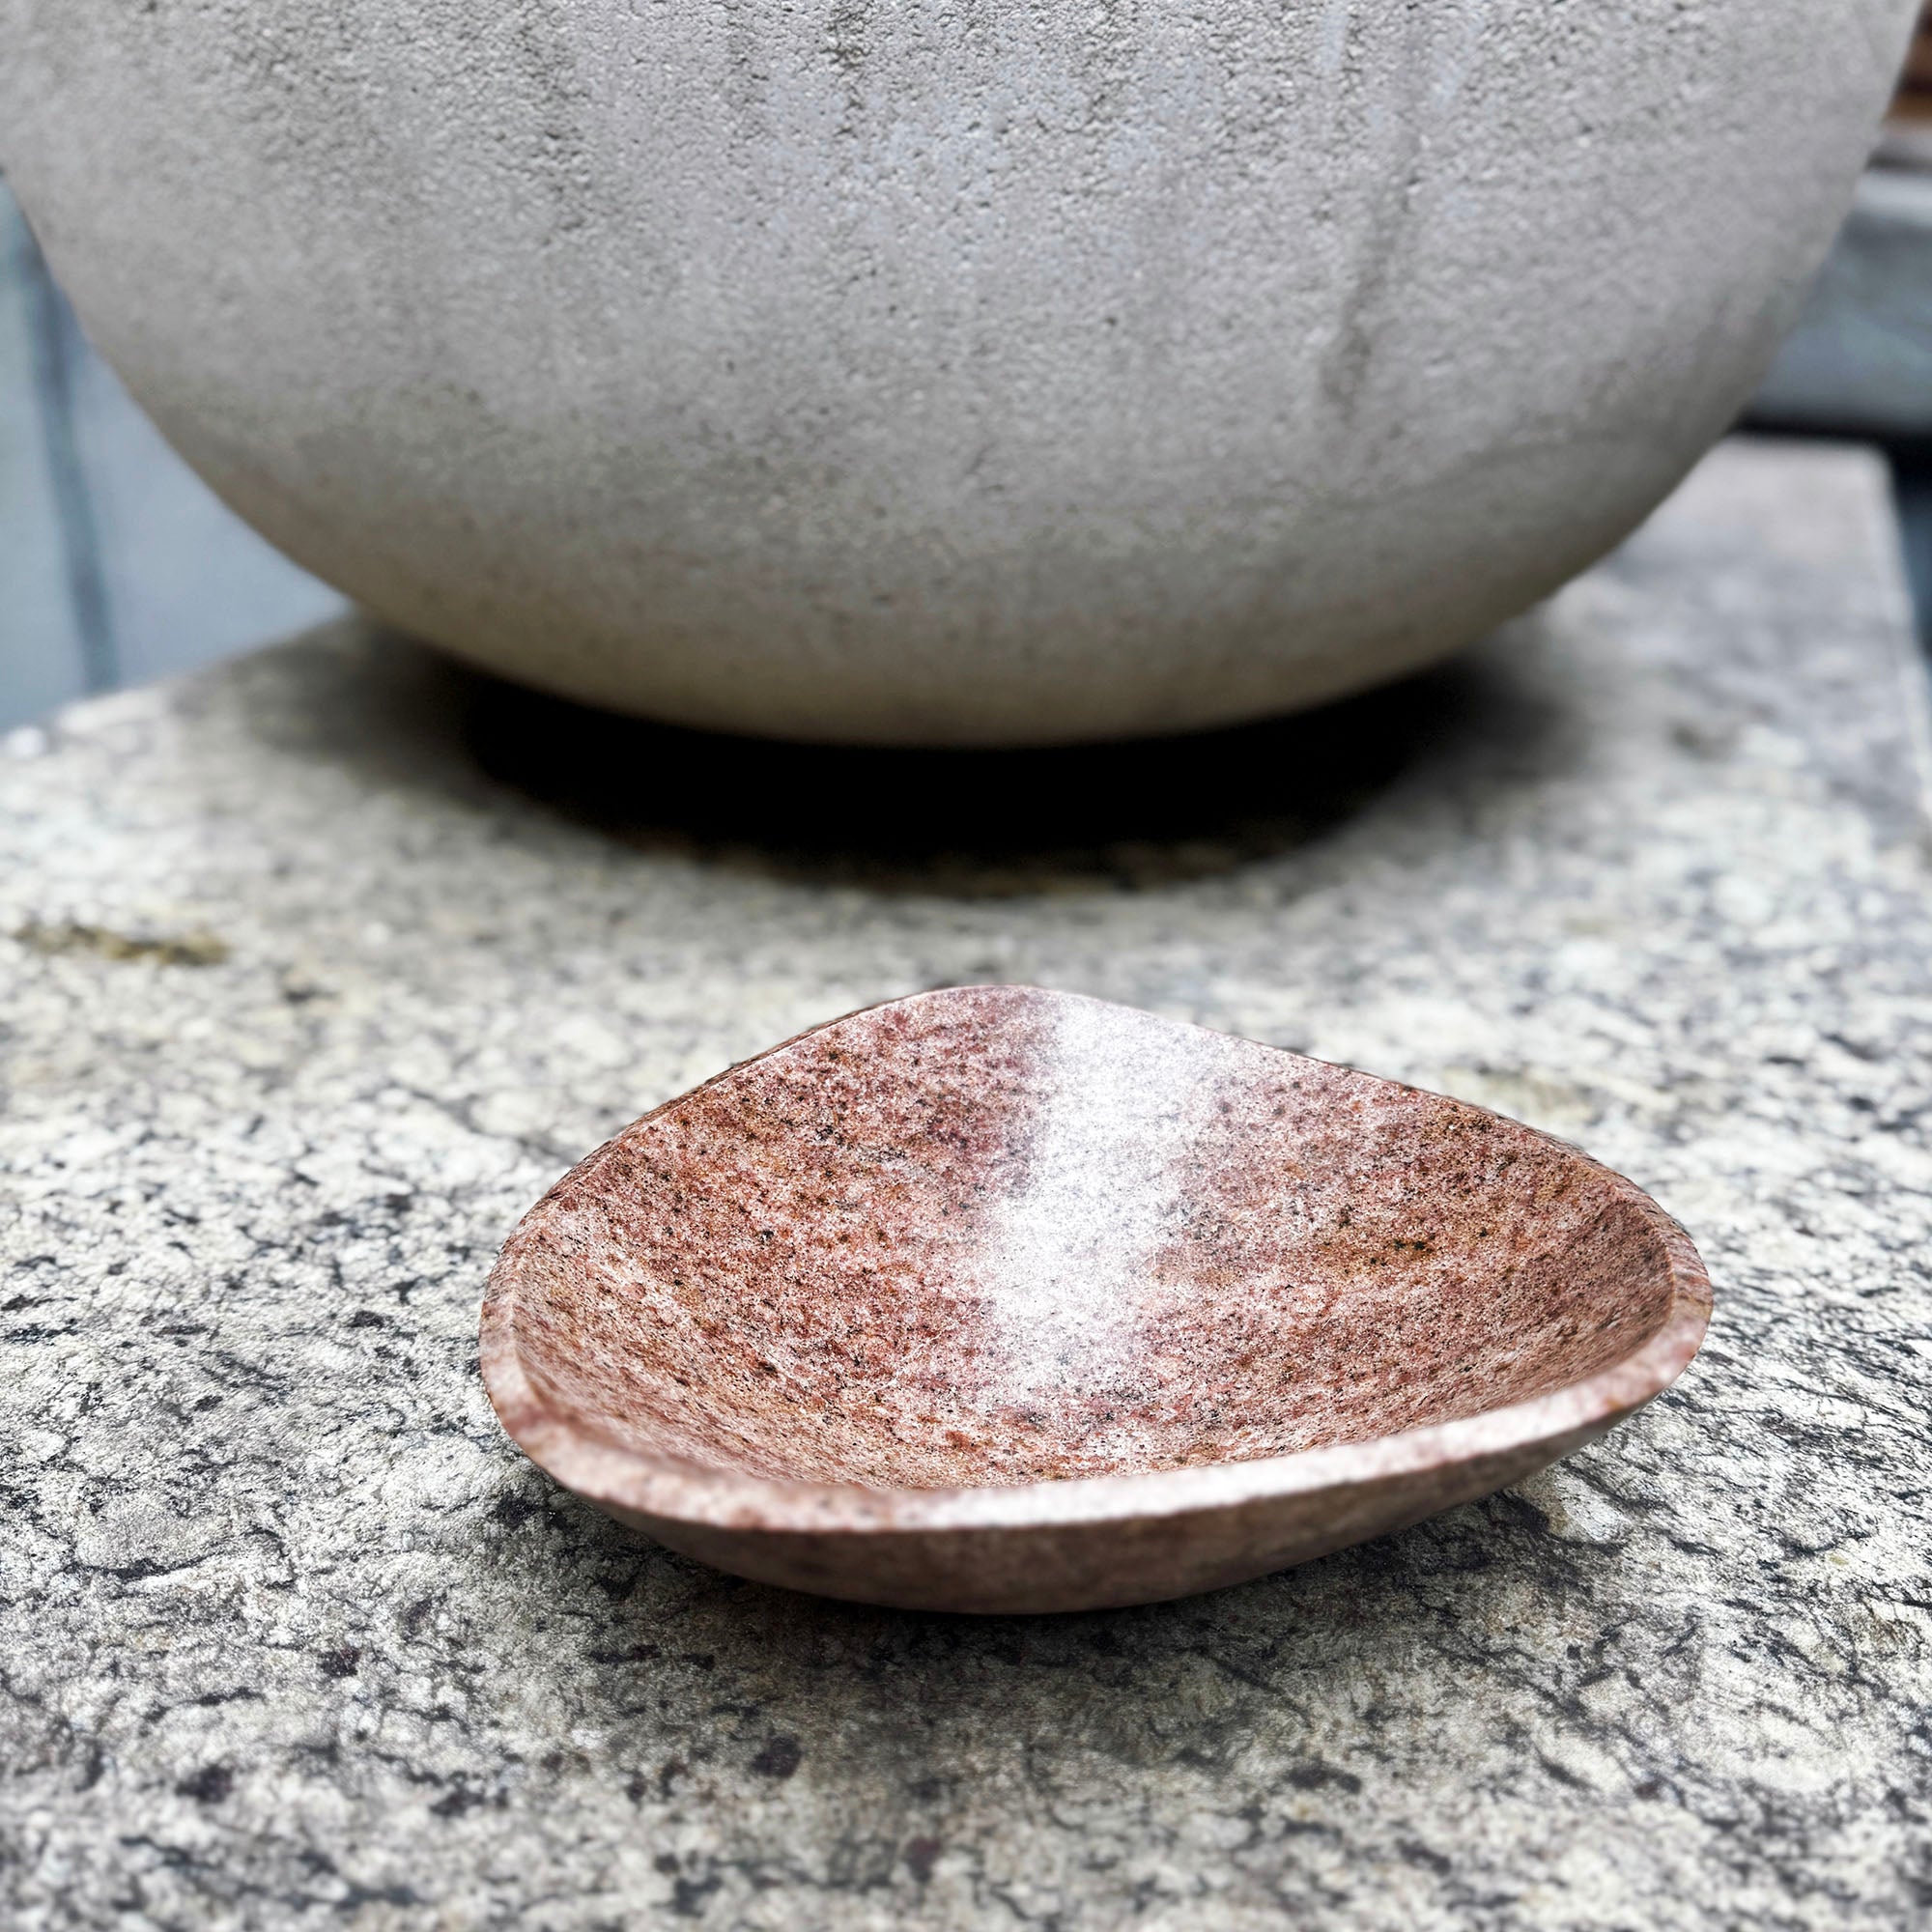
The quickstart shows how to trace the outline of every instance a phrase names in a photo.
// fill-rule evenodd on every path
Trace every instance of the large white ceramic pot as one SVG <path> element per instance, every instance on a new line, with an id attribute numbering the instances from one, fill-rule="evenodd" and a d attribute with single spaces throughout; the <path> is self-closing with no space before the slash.
<path id="1" fill-rule="evenodd" d="M 1620 538 L 1670 487 L 1743 401 L 1847 200 L 1918 0 L 0 0 L 0 157 L 95 340 L 191 463 L 272 540 L 385 618 L 498 670 L 579 697 L 697 724 L 834 740 L 1019 744 L 1205 725 L 1310 702 L 1419 666 L 1531 603 Z"/>

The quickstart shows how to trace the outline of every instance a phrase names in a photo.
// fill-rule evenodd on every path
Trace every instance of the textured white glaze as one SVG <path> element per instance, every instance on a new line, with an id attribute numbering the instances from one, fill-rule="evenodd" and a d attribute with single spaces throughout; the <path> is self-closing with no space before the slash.
<path id="1" fill-rule="evenodd" d="M 1037 741 L 1197 725 L 1315 700 L 1435 657 L 1549 590 L 1640 519 L 1735 412 L 1846 201 L 1916 0 L 1629 0 L 1615 8 L 1529 0 L 1217 0 L 1212 8 L 1059 0 L 1022 7 L 519 0 L 0 0 L 0 156 L 96 339 L 194 465 L 274 541 L 384 615 L 492 667 L 580 696 L 703 724 L 848 740 Z"/>

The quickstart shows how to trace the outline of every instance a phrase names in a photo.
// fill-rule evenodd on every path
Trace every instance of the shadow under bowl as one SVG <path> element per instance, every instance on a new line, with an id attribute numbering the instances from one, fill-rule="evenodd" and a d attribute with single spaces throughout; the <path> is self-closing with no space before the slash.
<path id="1" fill-rule="evenodd" d="M 1597 1435 L 1671 1384 L 1702 1342 L 1710 1287 L 1689 1237 L 1638 1188 L 1565 1144 L 1475 1107 L 1352 1070 L 1085 998 L 1022 986 L 935 991 L 844 1017 L 740 1065 L 639 1120 L 561 1179 L 513 1233 L 493 1274 L 482 1318 L 482 1374 L 506 1431 L 555 1480 L 670 1547 L 745 1577 L 867 1603 L 982 1612 L 1065 1610 L 1157 1601 L 1233 1583 L 1378 1535 L 1520 1479 Z"/>

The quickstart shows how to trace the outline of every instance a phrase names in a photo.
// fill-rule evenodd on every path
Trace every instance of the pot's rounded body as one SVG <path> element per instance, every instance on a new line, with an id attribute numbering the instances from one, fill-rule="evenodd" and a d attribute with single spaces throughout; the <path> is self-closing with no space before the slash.
<path id="1" fill-rule="evenodd" d="M 192 464 L 272 540 L 384 617 L 494 668 L 580 697 L 697 724 L 836 740 L 1013 744 L 1199 726 L 1312 701 L 1424 663 L 1528 605 L 1613 543 L 1663 495 L 1743 401 L 1848 197 L 1918 0 L 1279 0 L 752 4 L 752 0 L 0 0 L 0 156 L 94 338 Z"/>

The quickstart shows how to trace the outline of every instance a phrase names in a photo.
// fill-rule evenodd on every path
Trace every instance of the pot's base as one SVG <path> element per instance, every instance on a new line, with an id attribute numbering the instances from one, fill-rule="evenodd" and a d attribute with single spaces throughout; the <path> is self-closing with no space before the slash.
<path id="1" fill-rule="evenodd" d="M 704 692 L 658 680 L 647 646 L 620 663 L 479 646 L 473 639 L 423 639 L 461 664 L 569 702 L 637 721 L 728 736 L 832 749 L 923 752 L 1026 752 L 1118 744 L 1149 744 L 1292 716 L 1397 682 L 1464 650 L 1480 633 L 1380 640 L 1354 651 L 1271 665 L 1264 660 L 1235 688 L 1180 689 L 1135 697 L 1131 671 L 1123 669 L 1112 689 L 1097 675 L 1078 691 L 1021 683 L 1006 690 L 961 688 L 948 678 L 923 694 L 901 688 L 905 680 L 867 675 L 803 681 L 779 674 Z"/>

